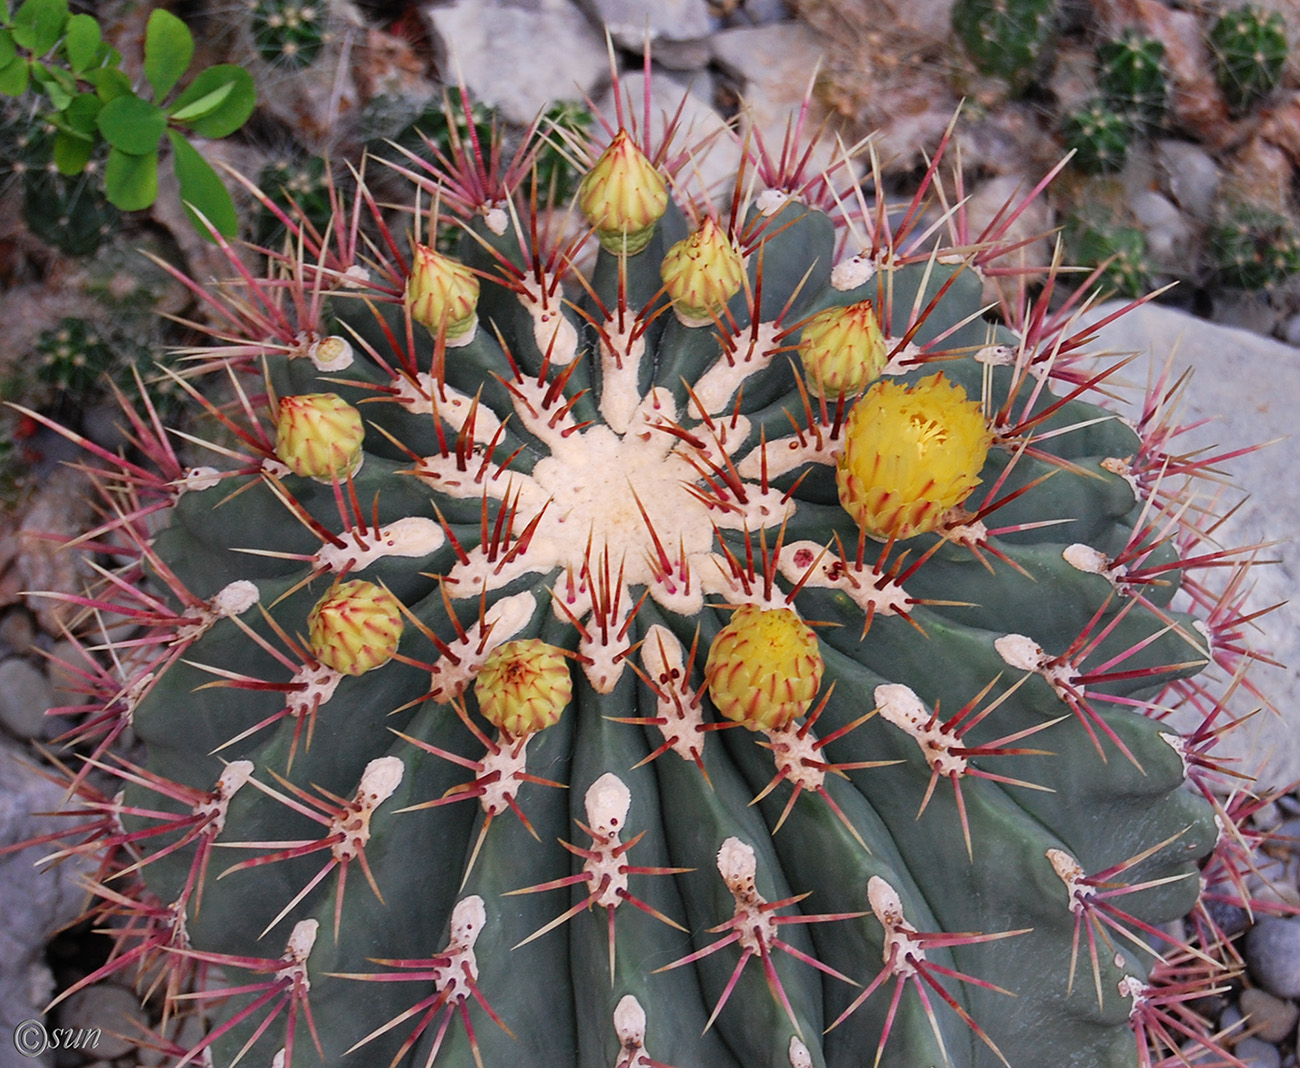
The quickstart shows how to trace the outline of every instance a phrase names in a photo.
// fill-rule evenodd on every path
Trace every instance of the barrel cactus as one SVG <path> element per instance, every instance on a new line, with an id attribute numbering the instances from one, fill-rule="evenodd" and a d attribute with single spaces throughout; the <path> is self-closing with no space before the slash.
<path id="1" fill-rule="evenodd" d="M 530 178 L 535 139 L 513 154 L 468 140 L 440 159 L 398 163 L 415 187 L 408 245 L 361 186 L 325 235 L 285 214 L 292 249 L 224 288 L 188 283 L 213 315 L 213 345 L 191 356 L 182 380 L 214 418 L 208 464 L 182 458 L 146 405 L 131 414 L 132 455 L 95 451 L 109 513 L 94 542 L 113 554 L 101 588 L 73 598 L 104 625 L 76 669 L 96 701 L 71 739 L 89 758 L 74 775 L 73 821 L 50 834 L 60 851 L 97 857 L 95 920 L 115 931 L 116 952 L 96 975 L 136 975 L 167 1007 L 166 1030 L 142 1040 L 183 1064 L 760 1068 L 885 1065 L 1151 1066 L 1217 1040 L 1184 999 L 1223 973 L 1201 881 L 1239 901 L 1240 845 L 1211 748 L 1228 719 L 1207 676 L 1241 677 L 1241 604 L 1212 594 L 1203 569 L 1236 559 L 1205 542 L 1187 502 L 1206 458 L 1181 457 L 1158 396 L 1137 430 L 1086 399 L 1107 376 L 1080 361 L 1089 339 L 1042 298 L 993 323 L 981 287 L 1005 251 L 998 229 L 968 234 L 959 211 L 928 227 L 922 210 L 939 188 L 941 149 L 902 218 L 836 189 L 835 177 L 805 174 L 801 155 L 757 149 L 722 204 L 691 194 L 695 147 L 649 136 L 650 102 L 570 147 L 588 167 L 570 211 L 544 211 Z M 448 218 L 461 229 L 455 257 L 422 244 Z M 143 767 L 112 754 L 128 725 L 148 749 Z M 176 1018 L 194 1015 L 203 1037 L 178 1045 Z"/>

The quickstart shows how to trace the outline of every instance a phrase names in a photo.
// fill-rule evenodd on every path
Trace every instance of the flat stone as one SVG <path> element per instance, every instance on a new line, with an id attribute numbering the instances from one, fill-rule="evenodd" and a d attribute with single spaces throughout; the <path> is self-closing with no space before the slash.
<path id="1" fill-rule="evenodd" d="M 648 38 L 653 48 L 659 41 L 686 41 L 706 38 L 711 29 L 707 0 L 655 0 L 654 4 L 641 0 L 580 0 L 580 4 L 610 35 L 619 47 L 639 52 Z"/>
<path id="2" fill-rule="evenodd" d="M 27 740 L 46 738 L 50 724 L 45 712 L 53 704 L 53 692 L 45 673 L 37 666 L 22 658 L 11 658 L 0 663 L 0 724 L 17 738 Z"/>
<path id="3" fill-rule="evenodd" d="M 518 124 L 529 124 L 546 105 L 558 100 L 579 99 L 595 90 L 608 71 L 603 35 L 567 0 L 462 0 L 449 6 L 426 6 L 423 11 L 442 42 L 451 78 L 463 78 L 473 98 L 497 107 L 505 119 Z"/>
<path id="4" fill-rule="evenodd" d="M 1248 1068 L 1281 1068 L 1281 1054 L 1277 1047 L 1256 1037 L 1249 1036 L 1240 1040 L 1233 1048 L 1233 1053 L 1238 1060 Z"/>
<path id="5" fill-rule="evenodd" d="M 136 995 L 125 987 L 102 981 L 89 986 L 68 997 L 57 1009 L 58 1024 L 62 1028 L 74 1030 L 87 1043 L 86 1050 L 101 1058 L 111 1060 L 128 1054 L 135 1048 L 134 1043 L 119 1037 L 142 1033 L 147 1027 L 148 1021 Z"/>
<path id="6" fill-rule="evenodd" d="M 742 112 L 743 121 L 759 135 L 769 155 L 779 159 L 784 137 L 807 97 L 811 100 L 805 127 L 807 133 L 815 132 L 827 118 L 826 108 L 812 91 L 811 79 L 824 60 L 829 45 L 820 34 L 802 23 L 777 23 L 764 26 L 724 30 L 712 37 L 713 58 L 744 81 Z M 837 160 L 835 134 L 844 123 L 833 123 L 828 128 L 810 162 L 810 178 Z M 841 174 L 839 181 L 842 186 L 846 177 Z"/>
<path id="7" fill-rule="evenodd" d="M 86 896 L 75 880 L 91 876 L 94 867 L 87 861 L 71 858 L 51 870 L 37 870 L 36 864 L 52 847 L 39 845 L 0 857 L 0 962 L 0 1037 L 0 1068 L 26 1068 L 53 1063 L 51 1057 L 25 1059 L 18 1054 L 10 1038 L 19 1022 L 41 1018 L 41 1010 L 52 995 L 52 979 L 42 960 L 45 943 L 56 930 L 80 917 Z M 12 845 L 50 831 L 53 821 L 38 814 L 60 808 L 64 791 L 23 758 L 14 747 L 0 741 L 0 846 Z"/>
<path id="8" fill-rule="evenodd" d="M 81 594 L 93 574 L 81 554 L 65 549 L 61 543 L 88 530 L 93 515 L 89 503 L 89 485 L 83 476 L 65 469 L 57 469 L 31 501 L 19 531 L 19 550 L 14 567 L 23 584 L 27 601 L 42 629 L 55 634 L 80 610 L 79 606 L 42 596 L 41 592 Z"/>
<path id="9" fill-rule="evenodd" d="M 1239 1005 L 1243 1014 L 1247 1019 L 1247 1025 L 1253 1035 L 1264 1042 L 1275 1043 L 1282 1041 L 1294 1030 L 1300 1017 L 1300 1008 L 1292 1001 L 1278 998 L 1260 988 L 1249 988 L 1243 991 L 1239 999 Z"/>
<path id="10" fill-rule="evenodd" d="M 1214 753 L 1238 760 L 1237 768 L 1260 777 L 1256 789 L 1280 788 L 1300 779 L 1300 605 L 1292 598 L 1300 578 L 1300 497 L 1294 472 L 1295 442 L 1282 440 L 1219 465 L 1248 498 L 1215 535 L 1227 547 L 1277 542 L 1259 551 L 1259 558 L 1280 561 L 1253 569 L 1250 610 L 1281 604 L 1246 632 L 1249 643 L 1288 668 L 1258 665 L 1249 676 L 1272 706 L 1231 731 Z M 1121 380 L 1135 384 L 1134 402 L 1140 402 L 1149 371 L 1153 376 L 1172 354 L 1175 380 L 1184 367 L 1194 370 L 1184 393 L 1177 423 L 1207 422 L 1177 439 L 1179 453 L 1203 448 L 1207 456 L 1290 436 L 1296 427 L 1295 398 L 1300 396 L 1300 359 L 1295 348 L 1252 333 L 1200 320 L 1175 309 L 1147 304 L 1106 327 L 1094 349 L 1147 354 L 1124 371 Z M 1259 708 L 1261 700 L 1239 687 L 1228 706 L 1241 717 Z M 1093 322 L 1120 307 L 1107 303 L 1084 319 Z M 1227 495 L 1218 504 L 1219 512 L 1236 503 L 1237 496 Z"/>
<path id="11" fill-rule="evenodd" d="M 1156 142 L 1155 149 L 1165 187 L 1171 197 L 1187 215 L 1204 222 L 1213 217 L 1223 176 L 1222 170 L 1211 154 L 1196 144 L 1184 140 L 1169 139 Z"/>

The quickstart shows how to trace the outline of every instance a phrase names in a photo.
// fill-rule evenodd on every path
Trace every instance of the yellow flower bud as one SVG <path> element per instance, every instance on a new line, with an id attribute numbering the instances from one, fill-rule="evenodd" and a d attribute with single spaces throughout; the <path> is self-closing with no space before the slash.
<path id="1" fill-rule="evenodd" d="M 476 677 L 475 690 L 482 716 L 507 735 L 521 737 L 555 724 L 572 698 L 572 680 L 568 663 L 559 649 L 538 639 L 521 639 L 500 644 L 489 655 Z"/>
<path id="2" fill-rule="evenodd" d="M 905 538 L 939 528 L 946 513 L 964 501 L 977 484 L 993 437 L 978 402 L 968 400 L 963 389 L 937 373 L 909 386 L 886 381 L 876 382 L 851 410 L 845 424 L 843 447 L 836 464 L 840 504 L 868 534 L 881 538 Z"/>
<path id="3" fill-rule="evenodd" d="M 428 328 L 436 338 L 441 331 L 449 348 L 465 345 L 473 338 L 477 324 L 477 302 L 480 290 L 479 279 L 469 267 L 418 242 L 415 247 L 415 260 L 407 281 L 406 300 L 412 320 Z"/>
<path id="4" fill-rule="evenodd" d="M 668 204 L 668 190 L 663 178 L 625 130 L 620 129 L 592 169 L 583 179 L 578 190 L 577 204 L 593 227 L 602 246 L 608 252 L 634 254 L 641 251 L 652 237 L 655 225 L 665 212 Z"/>
<path id="5" fill-rule="evenodd" d="M 327 667 L 346 675 L 359 675 L 388 663 L 397 650 L 404 628 L 402 612 L 396 597 L 384 588 L 362 580 L 351 580 L 337 584 L 319 600 L 308 616 L 309 643 L 314 654 Z"/>
<path id="6" fill-rule="evenodd" d="M 360 412 L 333 392 L 287 396 L 280 399 L 276 427 L 276 456 L 297 475 L 322 479 L 343 478 L 361 465 L 364 428 Z"/>
<path id="7" fill-rule="evenodd" d="M 806 376 L 825 396 L 834 397 L 841 393 L 854 395 L 879 377 L 888 362 L 888 349 L 870 300 L 828 309 L 811 317 L 803 328 L 798 351 Z"/>
<path id="8" fill-rule="evenodd" d="M 706 217 L 702 225 L 688 237 L 672 246 L 665 255 L 661 265 L 661 277 L 678 318 L 687 326 L 709 325 L 725 304 L 741 289 L 744 278 L 744 263 L 740 252 L 735 243 L 714 219 Z"/>
<path id="9" fill-rule="evenodd" d="M 723 716 L 752 730 L 781 730 L 808 711 L 820 688 L 824 667 L 815 633 L 790 608 L 766 609 L 748 604 L 735 610 L 731 622 L 718 633 L 710 647 L 704 672 L 712 702 Z"/>

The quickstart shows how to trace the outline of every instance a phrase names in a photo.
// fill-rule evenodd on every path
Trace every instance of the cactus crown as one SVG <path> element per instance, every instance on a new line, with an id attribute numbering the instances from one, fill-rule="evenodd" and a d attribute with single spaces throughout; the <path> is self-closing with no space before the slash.
<path id="1" fill-rule="evenodd" d="M 1170 1034 L 1213 1052 L 1216 1037 L 1178 1016 L 1183 967 L 1212 969 L 1211 952 L 1172 941 L 1161 926 L 1197 903 L 1201 859 L 1220 846 L 1212 748 L 1221 712 L 1196 674 L 1211 658 L 1233 679 L 1242 665 L 1234 601 L 1192 618 L 1208 597 L 1190 571 L 1208 558 L 1192 510 L 1166 480 L 1173 430 L 1156 420 L 1140 434 L 1085 399 L 1099 373 L 1080 364 L 1089 336 L 1028 295 L 1001 323 L 984 317 L 983 276 L 1010 249 L 951 213 L 941 251 L 921 209 L 941 175 L 942 145 L 902 223 L 760 150 L 765 189 L 747 206 L 748 171 L 721 209 L 691 184 L 695 154 L 621 112 L 608 128 L 625 168 L 591 144 L 593 215 L 531 216 L 534 141 L 512 157 L 478 137 L 468 100 L 447 146 L 403 168 L 459 240 L 438 262 L 398 240 L 371 196 L 343 205 L 328 243 L 286 211 L 290 239 L 249 293 L 212 290 L 225 315 L 207 359 L 233 384 L 214 465 L 182 466 L 147 409 L 132 425 L 157 474 L 122 458 L 114 518 L 96 536 L 121 571 L 85 603 L 138 626 L 94 684 L 101 699 L 76 738 L 103 751 L 129 724 L 148 749 L 148 769 L 123 768 L 121 801 L 75 796 L 105 818 L 68 847 L 100 857 L 105 911 L 124 913 L 135 943 L 105 967 L 154 973 L 174 1008 L 203 1002 L 205 1034 L 182 1058 L 283 1064 L 535 1065 L 822 1068 L 1063 1063 L 1118 1068 L 1156 1063 Z M 468 313 L 462 278 L 476 279 L 478 329 L 451 348 L 453 312 L 424 312 L 426 294 Z M 1163 721 L 1172 706 L 1203 714 L 1186 737 Z"/>

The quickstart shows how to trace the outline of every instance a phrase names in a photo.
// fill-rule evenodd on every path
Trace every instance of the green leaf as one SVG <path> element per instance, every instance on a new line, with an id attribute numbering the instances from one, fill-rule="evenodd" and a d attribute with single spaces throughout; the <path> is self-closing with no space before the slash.
<path id="1" fill-rule="evenodd" d="M 149 207 L 156 200 L 158 187 L 158 155 L 156 151 L 143 155 L 128 154 L 113 147 L 109 154 L 104 174 L 105 193 L 110 203 L 122 210 L 139 210 Z"/>
<path id="2" fill-rule="evenodd" d="M 213 168 L 183 136 L 169 129 L 168 134 L 173 150 L 173 164 L 180 186 L 181 198 L 195 228 L 201 235 L 210 236 L 200 216 L 223 236 L 229 238 L 237 236 L 238 218 L 232 198 Z"/>
<path id="3" fill-rule="evenodd" d="M 121 96 L 132 94 L 131 81 L 125 73 L 114 66 L 109 66 L 85 72 L 84 79 L 95 88 L 97 96 L 103 103 L 107 103 Z"/>
<path id="4" fill-rule="evenodd" d="M 66 176 L 73 176 L 81 173 L 88 163 L 94 147 L 93 140 L 61 127 L 55 136 L 53 147 L 53 159 L 59 172 Z"/>
<path id="5" fill-rule="evenodd" d="M 202 71 L 178 96 L 172 105 L 173 115 L 186 109 L 209 94 L 229 85 L 231 90 L 215 110 L 187 124 L 198 136 L 210 139 L 217 139 L 227 136 L 241 127 L 251 114 L 256 102 L 256 90 L 250 74 L 240 67 L 233 65 L 219 65 Z"/>
<path id="6" fill-rule="evenodd" d="M 171 90 L 189 66 L 194 52 L 194 42 L 191 32 L 182 20 L 160 7 L 152 12 L 147 23 L 144 50 L 144 73 L 154 91 L 155 100 L 161 101 Z"/>
<path id="7" fill-rule="evenodd" d="M 0 94 L 13 97 L 20 96 L 27 91 L 29 80 L 29 65 L 22 57 L 17 57 L 0 69 Z"/>
<path id="8" fill-rule="evenodd" d="M 14 16 L 12 28 L 14 41 L 35 56 L 42 56 L 51 50 L 62 35 L 69 16 L 67 0 L 27 0 Z"/>
<path id="9" fill-rule="evenodd" d="M 166 128 L 166 115 L 157 105 L 130 94 L 119 96 L 104 105 L 98 116 L 99 130 L 111 146 L 120 152 L 135 156 L 156 155 L 159 142 Z"/>
<path id="10" fill-rule="evenodd" d="M 67 107 L 75 94 L 76 89 L 75 80 L 71 75 L 57 67 L 50 67 L 38 62 L 32 62 L 32 77 L 46 94 L 56 111 L 60 111 Z"/>
<path id="11" fill-rule="evenodd" d="M 97 118 L 103 103 L 92 93 L 78 93 L 60 115 L 61 123 L 72 133 L 80 135 L 83 139 L 93 142 L 97 128 Z"/>
<path id="12" fill-rule="evenodd" d="M 228 83 L 182 108 L 171 112 L 170 119 L 182 123 L 191 123 L 210 114 L 228 98 L 234 89 L 233 83 Z"/>
<path id="13" fill-rule="evenodd" d="M 0 68 L 6 67 L 16 57 L 17 52 L 11 32 L 5 29 L 0 29 Z"/>
<path id="14" fill-rule="evenodd" d="M 102 36 L 99 24 L 93 16 L 84 13 L 72 16 L 68 21 L 65 38 L 65 48 L 71 70 L 75 73 L 79 74 L 97 64 L 100 58 Z"/>

